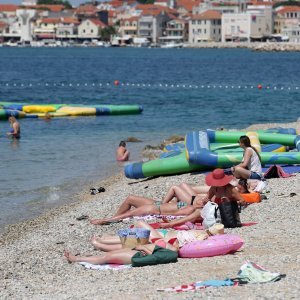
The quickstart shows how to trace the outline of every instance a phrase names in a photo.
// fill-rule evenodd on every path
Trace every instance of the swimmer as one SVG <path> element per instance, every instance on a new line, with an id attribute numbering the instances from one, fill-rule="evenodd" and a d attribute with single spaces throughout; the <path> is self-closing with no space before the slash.
<path id="1" fill-rule="evenodd" d="M 126 148 L 126 143 L 125 141 L 121 141 L 119 144 L 119 146 L 116 152 L 116 157 L 117 161 L 128 161 L 129 159 L 130 153 Z"/>
<path id="2" fill-rule="evenodd" d="M 20 137 L 20 132 L 21 132 L 20 128 L 20 124 L 19 123 L 14 116 L 10 116 L 8 119 L 8 120 L 10 124 L 11 128 L 10 132 L 7 132 L 7 136 L 10 137 L 17 139 L 21 138 Z"/>

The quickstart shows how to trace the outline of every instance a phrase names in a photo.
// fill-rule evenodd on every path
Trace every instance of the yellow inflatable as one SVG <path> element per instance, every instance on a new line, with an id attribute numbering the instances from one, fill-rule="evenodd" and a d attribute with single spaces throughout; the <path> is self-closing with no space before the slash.
<path id="1" fill-rule="evenodd" d="M 26 113 L 40 113 L 55 112 L 56 110 L 57 109 L 53 106 L 41 105 L 24 105 L 22 110 Z"/>
<path id="2" fill-rule="evenodd" d="M 96 108 L 88 107 L 78 107 L 64 106 L 66 107 L 62 107 L 56 111 L 58 112 L 56 113 L 65 113 L 69 115 L 70 116 L 89 116 L 96 115 Z"/>

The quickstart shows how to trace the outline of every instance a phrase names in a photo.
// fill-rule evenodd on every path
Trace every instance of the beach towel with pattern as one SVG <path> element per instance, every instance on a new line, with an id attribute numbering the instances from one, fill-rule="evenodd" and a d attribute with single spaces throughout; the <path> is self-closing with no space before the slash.
<path id="1" fill-rule="evenodd" d="M 131 264 L 127 265 L 112 264 L 96 265 L 85 262 L 80 262 L 78 263 L 88 269 L 97 270 L 122 270 L 127 269 L 132 267 L 132 265 Z"/>

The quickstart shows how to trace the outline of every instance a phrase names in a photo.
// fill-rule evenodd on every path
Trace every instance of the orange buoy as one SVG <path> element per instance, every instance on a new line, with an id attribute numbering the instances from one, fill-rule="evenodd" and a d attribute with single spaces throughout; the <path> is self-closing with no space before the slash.
<path id="1" fill-rule="evenodd" d="M 257 89 L 262 89 L 262 85 L 260 84 L 259 83 L 257 87 L 259 88 Z"/>
<path id="2" fill-rule="evenodd" d="M 120 83 L 118 80 L 115 80 L 114 83 L 114 85 L 118 86 Z"/>

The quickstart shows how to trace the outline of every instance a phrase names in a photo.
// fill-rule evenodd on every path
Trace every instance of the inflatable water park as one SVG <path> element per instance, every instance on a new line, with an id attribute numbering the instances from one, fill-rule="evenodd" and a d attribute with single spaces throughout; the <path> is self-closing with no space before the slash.
<path id="1" fill-rule="evenodd" d="M 157 159 L 144 162 L 136 162 L 125 166 L 125 176 L 129 178 L 136 179 L 155 176 L 172 175 L 193 172 L 209 171 L 218 168 L 226 169 L 241 162 L 243 158 L 243 150 L 238 143 L 240 136 L 246 135 L 250 138 L 251 144 L 260 154 L 262 165 L 278 164 L 293 165 L 300 165 L 300 137 L 294 128 L 273 128 L 273 129 L 253 131 L 249 132 L 237 131 L 217 131 L 208 129 L 204 131 L 194 131 L 186 134 L 184 143 L 179 143 L 171 145 L 165 148 L 165 152 Z"/>
<path id="2" fill-rule="evenodd" d="M 142 112 L 143 108 L 138 105 L 92 105 L 92 106 L 76 104 L 40 104 L 20 103 L 0 102 L 0 120 L 6 120 L 9 116 L 13 116 L 17 118 L 46 118 L 53 117 L 88 116 L 113 115 L 117 115 L 138 114 Z"/>

